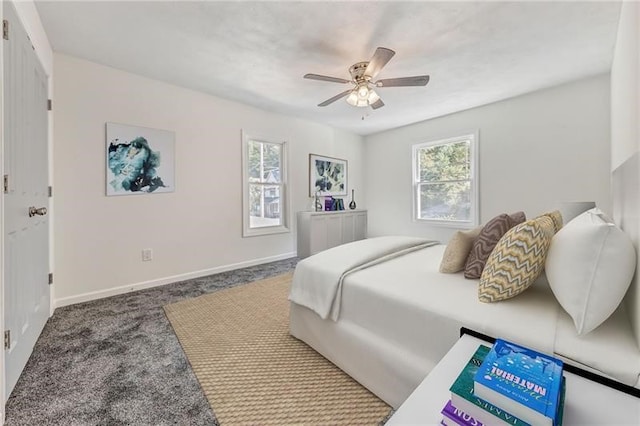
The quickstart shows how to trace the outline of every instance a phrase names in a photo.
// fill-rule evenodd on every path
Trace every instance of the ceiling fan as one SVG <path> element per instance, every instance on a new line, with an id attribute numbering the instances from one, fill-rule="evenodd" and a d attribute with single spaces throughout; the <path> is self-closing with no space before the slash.
<path id="1" fill-rule="evenodd" d="M 315 74 L 308 73 L 303 77 L 309 79 L 345 84 L 350 83 L 355 86 L 319 104 L 318 107 L 324 107 L 346 96 L 346 102 L 353 106 L 360 107 L 371 106 L 374 110 L 380 108 L 385 105 L 378 94 L 375 92 L 374 88 L 409 86 L 425 86 L 429 81 L 429 76 L 425 75 L 409 77 L 382 79 L 374 81 L 376 76 L 395 54 L 393 50 L 382 47 L 378 47 L 370 61 L 360 62 L 354 64 L 348 69 L 352 80 Z"/>

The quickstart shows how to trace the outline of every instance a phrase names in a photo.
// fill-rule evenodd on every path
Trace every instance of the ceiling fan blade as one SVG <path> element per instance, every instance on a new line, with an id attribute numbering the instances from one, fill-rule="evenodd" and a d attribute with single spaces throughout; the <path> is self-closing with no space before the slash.
<path id="1" fill-rule="evenodd" d="M 340 78 L 321 75 L 309 73 L 303 76 L 303 78 L 315 80 L 316 80 L 339 83 L 348 83 L 351 81 L 344 79 Z"/>
<path id="2" fill-rule="evenodd" d="M 377 101 L 370 105 L 374 110 L 378 109 L 384 106 L 385 105 L 383 101 L 380 99 L 377 100 Z"/>
<path id="3" fill-rule="evenodd" d="M 378 47 L 376 50 L 365 71 L 364 74 L 372 78 L 372 80 L 376 76 L 395 54 L 393 50 L 382 47 Z"/>
<path id="4" fill-rule="evenodd" d="M 323 107 L 328 105 L 346 96 L 353 91 L 351 90 L 353 89 L 349 89 L 317 105 L 320 107 Z"/>
<path id="5" fill-rule="evenodd" d="M 425 86 L 429 81 L 430 78 L 427 74 L 422 76 L 415 76 L 411 77 L 395 78 L 378 80 L 375 84 L 378 87 L 388 87 L 411 86 Z"/>

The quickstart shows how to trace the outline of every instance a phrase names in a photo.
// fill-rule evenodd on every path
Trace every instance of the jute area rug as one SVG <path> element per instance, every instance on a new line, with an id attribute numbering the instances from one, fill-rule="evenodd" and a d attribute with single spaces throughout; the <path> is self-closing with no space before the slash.
<path id="1" fill-rule="evenodd" d="M 376 425 L 381 423 L 389 413 L 390 407 L 304 343 L 290 336 L 288 330 L 289 303 L 287 298 L 293 273 L 289 273 L 169 305 L 164 307 L 166 313 L 219 423 L 223 425 L 280 425 L 297 424 L 320 425 Z"/>

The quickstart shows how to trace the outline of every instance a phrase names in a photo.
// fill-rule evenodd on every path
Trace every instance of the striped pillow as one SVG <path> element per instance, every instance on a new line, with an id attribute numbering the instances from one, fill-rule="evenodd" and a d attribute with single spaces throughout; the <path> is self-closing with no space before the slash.
<path id="1" fill-rule="evenodd" d="M 491 219 L 483 228 L 479 235 L 474 241 L 473 245 L 465 264 L 464 273 L 465 278 L 472 279 L 480 278 L 486 262 L 494 248 L 502 236 L 511 228 L 516 225 L 518 220 L 524 220 L 524 213 L 519 216 L 519 212 L 512 215 L 502 214 Z"/>
<path id="2" fill-rule="evenodd" d="M 479 283 L 478 294 L 479 300 L 486 303 L 504 300 L 517 296 L 531 286 L 542 272 L 551 240 L 555 232 L 555 222 L 550 216 L 544 215 L 518 225 L 511 229 L 502 237 L 489 257 Z"/>

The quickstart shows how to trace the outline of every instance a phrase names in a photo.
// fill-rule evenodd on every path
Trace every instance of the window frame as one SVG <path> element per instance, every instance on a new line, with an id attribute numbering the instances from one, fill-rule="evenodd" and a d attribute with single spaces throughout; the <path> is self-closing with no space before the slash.
<path id="1" fill-rule="evenodd" d="M 242 130 L 242 137 L 242 222 L 243 226 L 242 237 L 250 237 L 286 233 L 290 232 L 289 220 L 290 214 L 288 180 L 288 146 L 287 142 L 276 138 L 257 136 Z M 280 145 L 281 159 L 280 184 L 251 182 L 249 178 L 249 142 L 256 142 L 275 145 Z M 250 199 L 250 186 L 255 184 L 267 186 L 280 186 L 281 212 L 281 224 L 275 226 L 251 227 L 250 216 L 251 210 Z"/>
<path id="2" fill-rule="evenodd" d="M 440 227 L 468 228 L 472 228 L 478 225 L 479 221 L 479 182 L 478 151 L 478 130 L 458 136 L 417 143 L 412 146 L 412 221 Z M 471 215 L 470 220 L 453 220 L 420 218 L 418 210 L 420 204 L 419 199 L 419 194 L 420 184 L 425 183 L 420 180 L 419 161 L 419 151 L 425 148 L 462 142 L 469 141 L 470 170 L 470 185 Z"/>

